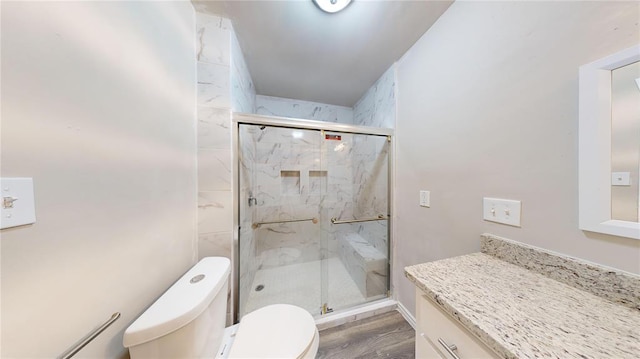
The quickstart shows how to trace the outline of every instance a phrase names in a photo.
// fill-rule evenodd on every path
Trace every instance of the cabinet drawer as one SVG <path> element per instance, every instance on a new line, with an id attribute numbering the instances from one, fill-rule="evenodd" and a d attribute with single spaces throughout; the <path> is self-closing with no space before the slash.
<path id="1" fill-rule="evenodd" d="M 446 359 L 436 350 L 434 345 L 426 338 L 426 334 L 416 331 L 416 336 L 415 341 L 416 345 L 415 352 L 415 359 Z"/>
<path id="2" fill-rule="evenodd" d="M 438 350 L 444 358 L 453 358 L 446 350 L 443 344 L 438 341 L 440 339 L 450 346 L 455 345 L 457 349 L 453 351 L 460 359 L 475 358 L 499 358 L 499 356 L 478 339 L 452 317 L 439 308 L 427 297 L 423 295 L 421 290 L 417 289 L 416 294 L 417 327 L 416 332 L 418 337 L 422 332 L 426 337 Z"/>

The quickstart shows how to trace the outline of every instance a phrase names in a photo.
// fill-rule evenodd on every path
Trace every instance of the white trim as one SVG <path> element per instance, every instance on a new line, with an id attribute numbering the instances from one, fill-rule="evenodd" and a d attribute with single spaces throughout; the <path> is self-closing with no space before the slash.
<path id="1" fill-rule="evenodd" d="M 407 309 L 402 303 L 398 302 L 397 305 L 397 310 L 405 319 L 411 326 L 415 331 L 416 328 L 416 319 Z"/>
<path id="2" fill-rule="evenodd" d="M 611 215 L 611 71 L 615 69 L 640 60 L 640 45 L 624 50 L 591 63 L 581 66 L 579 70 L 580 81 L 579 86 L 579 228 L 583 230 L 631 238 L 640 239 L 640 223 L 624 221 L 612 220 Z"/>

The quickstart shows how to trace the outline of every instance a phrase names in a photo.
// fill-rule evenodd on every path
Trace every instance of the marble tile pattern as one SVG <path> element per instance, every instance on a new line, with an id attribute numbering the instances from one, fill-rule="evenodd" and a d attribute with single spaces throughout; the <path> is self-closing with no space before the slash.
<path id="1" fill-rule="evenodd" d="M 406 267 L 405 275 L 410 280 L 441 308 L 503 358 L 637 358 L 640 351 L 640 312 L 560 282 L 543 275 L 483 253 L 467 255 Z"/>
<path id="2" fill-rule="evenodd" d="M 481 239 L 481 251 L 511 263 L 542 274 L 551 278 L 601 297 L 640 311 L 640 276 L 571 257 L 489 234 L 482 234 Z"/>
<path id="3" fill-rule="evenodd" d="M 197 65 L 198 97 L 197 101 L 198 113 L 198 195 L 199 199 L 198 212 L 199 258 L 217 254 L 216 248 L 231 248 L 231 243 L 213 243 L 217 241 L 228 241 L 232 238 L 233 206 L 231 187 L 232 180 L 231 153 L 231 101 L 230 88 L 231 38 L 232 26 L 228 19 L 196 12 L 197 44 L 197 51 L 196 55 Z"/>
<path id="4" fill-rule="evenodd" d="M 197 62 L 197 102 L 199 106 L 222 108 L 231 108 L 230 73 L 230 66 L 212 63 Z"/>
<path id="5" fill-rule="evenodd" d="M 366 126 L 388 128 L 395 128 L 396 106 L 395 89 L 396 85 L 395 76 L 395 64 L 388 69 L 362 97 L 353 107 L 353 124 Z"/>
<path id="6" fill-rule="evenodd" d="M 350 234 L 366 239 L 368 247 L 384 258 L 388 252 L 388 222 L 384 221 L 331 225 L 330 218 L 347 219 L 366 217 L 375 217 L 379 214 L 387 214 L 387 178 L 388 174 L 387 159 L 388 144 L 385 137 L 369 138 L 363 135 L 340 134 L 341 140 L 327 140 L 318 131 L 242 125 L 241 135 L 247 133 L 243 141 L 252 142 L 245 144 L 241 143 L 242 151 L 241 178 L 241 189 L 252 192 L 257 202 L 249 214 L 253 223 L 304 218 L 317 218 L 321 223 L 306 222 L 265 224 L 253 230 L 253 257 L 246 257 L 242 248 L 248 248 L 241 236 L 241 281 L 252 276 L 251 271 L 243 266 L 243 262 L 256 263 L 254 269 L 262 270 L 323 259 L 338 255 L 340 248 L 339 239 Z M 387 258 L 366 261 L 361 255 L 342 255 L 342 259 L 350 270 L 350 275 L 360 283 L 364 295 L 372 298 L 387 291 Z M 343 245 L 342 252 L 347 253 Z M 356 206 L 360 212 L 355 213 Z"/>
<path id="7" fill-rule="evenodd" d="M 321 219 L 320 204 L 323 199 L 322 194 L 325 189 L 311 188 L 311 173 L 327 173 L 320 164 L 321 149 L 319 131 L 297 130 L 268 127 L 262 129 L 258 126 L 246 126 L 251 131 L 256 153 L 251 157 L 253 172 L 253 181 L 252 190 L 257 200 L 252 219 L 253 223 L 309 218 Z M 258 270 L 268 269 L 319 260 L 327 257 L 327 250 L 320 223 L 302 222 L 265 224 L 254 230 L 255 244 L 255 258 L 244 259 L 255 262 Z"/>
<path id="8" fill-rule="evenodd" d="M 232 31 L 232 26 L 230 20 L 225 18 L 199 12 L 196 12 L 196 59 L 198 62 L 211 63 L 230 66 L 231 58 L 230 32 Z"/>
<path id="9" fill-rule="evenodd" d="M 374 218 L 380 215 L 386 216 L 389 214 L 388 197 L 389 166 L 388 153 L 390 144 L 386 137 L 380 136 L 354 135 L 352 157 L 353 170 L 352 189 L 354 197 L 354 218 Z M 382 252 L 387 253 L 388 239 L 387 221 L 363 222 L 356 231 Z"/>
<path id="10" fill-rule="evenodd" d="M 200 148 L 198 151 L 198 191 L 209 191 L 224 190 L 228 191 L 231 189 L 232 171 L 232 154 L 230 150 Z"/>
<path id="11" fill-rule="evenodd" d="M 231 107 L 234 112 L 249 113 L 254 113 L 256 110 L 256 91 L 240 46 L 234 30 L 231 33 L 231 74 L 230 79 L 231 101 Z"/>
<path id="12" fill-rule="evenodd" d="M 197 67 L 198 149 L 198 257 L 221 255 L 233 258 L 233 213 L 232 186 L 233 182 L 231 136 L 231 110 L 251 112 L 255 109 L 255 90 L 247 68 L 230 20 L 222 17 L 196 12 L 197 49 L 196 54 Z M 251 227 L 245 223 L 240 232 L 248 245 L 240 249 L 253 255 L 253 232 L 246 230 Z M 249 276 L 249 284 L 256 270 L 254 263 L 250 261 L 241 264 L 241 273 Z M 228 317 L 234 310 L 233 305 L 234 301 L 231 297 L 228 307 Z M 237 279 L 236 266 L 232 265 L 232 280 Z M 247 190 L 243 201 L 239 201 L 241 206 L 248 203 Z"/>
<path id="13" fill-rule="evenodd" d="M 371 245 L 368 240 L 355 233 L 348 233 L 340 236 L 338 240 L 339 250 L 339 255 L 342 262 L 355 282 L 365 298 L 369 298 L 386 294 L 388 277 L 387 272 L 387 260 L 386 253 L 383 253 Z"/>
<path id="14" fill-rule="evenodd" d="M 232 240 L 232 232 L 217 232 L 215 233 L 210 233 L 199 235 L 198 248 L 198 253 L 202 253 L 207 254 L 204 256 L 219 256 L 228 258 L 232 258 L 232 252 L 231 248 Z"/>
<path id="15" fill-rule="evenodd" d="M 214 149 L 231 150 L 231 121 L 230 123 L 231 113 L 230 109 L 207 107 L 199 106 L 197 110 L 198 123 L 197 126 L 197 134 L 198 138 L 197 142 L 199 149 Z"/>
<path id="16" fill-rule="evenodd" d="M 348 107 L 291 99 L 259 95 L 256 98 L 256 114 L 272 116 L 321 121 L 348 124 L 353 124 L 353 109 Z"/>
<path id="17" fill-rule="evenodd" d="M 199 235 L 220 232 L 231 232 L 233 223 L 232 206 L 233 203 L 232 198 L 231 191 L 222 190 L 218 191 L 202 191 L 198 193 L 198 229 Z M 199 256 L 206 256 L 208 253 L 199 253 Z"/>

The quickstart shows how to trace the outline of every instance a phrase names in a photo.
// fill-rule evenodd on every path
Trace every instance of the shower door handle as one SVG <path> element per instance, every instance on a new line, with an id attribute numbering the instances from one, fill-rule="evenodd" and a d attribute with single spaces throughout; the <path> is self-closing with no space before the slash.
<path id="1" fill-rule="evenodd" d="M 269 222 L 257 222 L 252 224 L 252 228 L 255 229 L 259 228 L 261 225 L 268 224 L 277 224 L 284 223 L 299 222 L 310 221 L 314 224 L 318 224 L 318 219 L 314 217 L 314 218 L 293 219 L 289 220 L 267 221 Z"/>
<path id="2" fill-rule="evenodd" d="M 381 214 L 376 217 L 372 218 L 359 219 L 349 220 L 339 220 L 335 217 L 331 219 L 331 223 L 334 224 L 341 224 L 352 223 L 363 222 L 374 221 L 385 220 L 389 219 L 389 217 Z"/>

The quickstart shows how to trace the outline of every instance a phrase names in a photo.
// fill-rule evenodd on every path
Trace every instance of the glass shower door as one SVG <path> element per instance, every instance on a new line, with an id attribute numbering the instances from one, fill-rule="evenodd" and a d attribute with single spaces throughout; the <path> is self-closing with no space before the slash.
<path id="1" fill-rule="evenodd" d="M 300 306 L 315 315 L 320 313 L 322 306 L 322 259 L 326 246 L 321 235 L 320 212 L 322 196 L 326 188 L 326 171 L 322 170 L 320 131 L 247 124 L 239 124 L 239 202 L 240 233 L 239 238 L 239 316 L 270 304 L 285 303 Z"/>
<path id="2" fill-rule="evenodd" d="M 321 146 L 327 181 L 327 190 L 322 205 L 322 229 L 326 245 L 325 266 L 323 270 L 324 309 L 328 312 L 387 297 L 389 288 L 389 156 L 390 138 L 386 136 L 329 132 L 323 132 Z"/>

